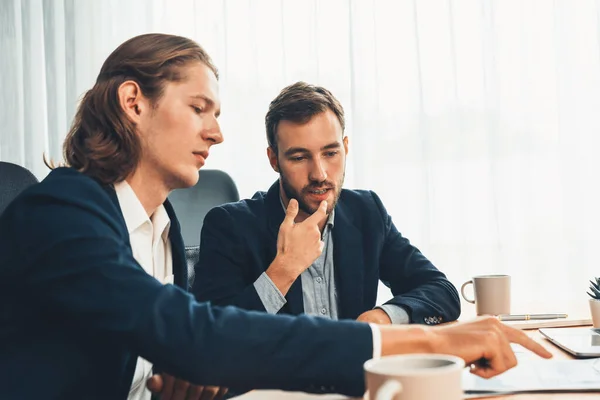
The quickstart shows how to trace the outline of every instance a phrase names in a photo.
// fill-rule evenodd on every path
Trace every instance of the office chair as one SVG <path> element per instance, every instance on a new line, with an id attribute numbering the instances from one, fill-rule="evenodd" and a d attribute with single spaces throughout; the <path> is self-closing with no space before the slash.
<path id="1" fill-rule="evenodd" d="M 18 165 L 7 162 L 0 161 L 0 216 L 14 198 L 26 188 L 38 182 L 37 178 L 27 169 Z"/>
<path id="2" fill-rule="evenodd" d="M 239 200 L 239 194 L 234 181 L 228 174 L 220 170 L 203 169 L 199 173 L 199 180 L 197 184 L 190 188 L 175 190 L 168 196 L 180 223 L 185 249 L 188 272 L 188 286 L 192 286 L 195 275 L 194 267 L 198 260 L 199 256 L 200 233 L 202 228 L 205 215 L 214 207 L 222 204 Z"/>

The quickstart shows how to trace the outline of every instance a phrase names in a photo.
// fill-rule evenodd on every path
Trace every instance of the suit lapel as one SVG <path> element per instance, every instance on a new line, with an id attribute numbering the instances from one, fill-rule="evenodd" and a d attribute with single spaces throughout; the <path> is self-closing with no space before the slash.
<path id="1" fill-rule="evenodd" d="M 131 384 L 134 374 L 137 362 L 137 355 L 128 351 L 124 359 L 124 372 L 120 392 L 126 396 L 129 392 Z M 98 182 L 106 192 L 118 211 L 118 214 L 121 218 L 120 222 L 123 228 L 126 243 L 131 249 L 131 246 L 125 220 L 123 214 L 119 201 L 113 186 L 111 185 L 105 185 L 100 182 Z M 138 266 L 142 271 L 143 269 L 140 264 Z"/>
<path id="2" fill-rule="evenodd" d="M 268 242 L 271 244 L 269 249 L 270 253 L 268 258 L 271 262 L 275 258 L 277 250 L 277 239 L 280 226 L 285 217 L 285 213 L 281 203 L 279 181 L 276 181 L 269 189 L 266 195 L 265 202 L 266 212 L 268 220 L 269 233 L 270 237 Z M 298 315 L 304 312 L 301 277 L 298 277 L 289 290 L 286 296 L 287 303 L 283 310 L 288 313 L 294 315 Z"/>
<path id="3" fill-rule="evenodd" d="M 269 189 L 265 198 L 265 210 L 268 220 L 269 232 L 271 239 L 275 240 L 273 248 L 276 250 L 276 241 L 278 236 L 279 228 L 285 216 L 285 213 L 281 203 L 279 192 L 279 181 L 276 181 Z"/>
<path id="4" fill-rule="evenodd" d="M 180 226 L 170 202 L 166 199 L 164 206 L 171 221 L 171 224 L 169 232 L 169 238 L 171 242 L 172 259 L 174 278 L 174 283 L 185 290 L 188 291 L 188 278 L 183 241 L 180 230 Z M 126 230 L 126 225 L 116 193 L 112 186 L 104 186 L 104 188 L 115 205 L 118 209 L 121 216 L 121 221 Z M 127 242 L 130 247 L 129 237 L 127 237 Z"/>
<path id="5" fill-rule="evenodd" d="M 299 276 L 294 283 L 293 283 L 285 297 L 286 297 L 287 301 L 286 307 L 289 314 L 294 315 L 299 315 L 304 313 L 303 298 L 303 293 L 302 288 L 301 277 Z"/>
<path id="6" fill-rule="evenodd" d="M 342 196 L 336 207 L 333 233 L 334 253 L 334 265 L 336 280 L 336 289 L 338 293 L 339 319 L 347 318 L 354 319 L 364 310 L 364 292 L 363 282 L 364 276 L 363 259 L 363 248 L 362 233 L 354 224 L 354 219 L 351 210 L 343 203 Z"/>
<path id="7" fill-rule="evenodd" d="M 169 233 L 169 239 L 171 243 L 172 260 L 174 279 L 174 284 L 182 288 L 187 291 L 188 289 L 188 274 L 183 241 L 180 225 L 173 209 L 173 208 L 168 199 L 163 204 L 171 222 Z"/>

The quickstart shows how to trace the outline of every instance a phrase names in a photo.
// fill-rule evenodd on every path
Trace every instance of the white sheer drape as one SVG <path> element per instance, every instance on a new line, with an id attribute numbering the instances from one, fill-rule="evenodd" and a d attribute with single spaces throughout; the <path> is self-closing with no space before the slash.
<path id="1" fill-rule="evenodd" d="M 374 189 L 383 199 L 401 232 L 411 239 L 458 286 L 474 274 L 507 273 L 513 276 L 513 311 L 518 312 L 566 312 L 587 315 L 586 280 L 600 273 L 599 260 L 600 193 L 597 182 L 600 169 L 600 46 L 599 1 L 590 0 L 417 0 L 329 0 L 325 1 L 259 0 L 199 1 L 187 0 L 1 0 L 0 5 L 0 159 L 26 165 L 41 179 L 47 172 L 42 162 L 43 151 L 59 160 L 60 148 L 80 95 L 91 86 L 103 60 L 121 42 L 136 34 L 157 31 L 189 36 L 205 47 L 221 70 L 222 126 L 227 141 L 213 151 L 207 167 L 224 169 L 234 177 L 244 198 L 277 179 L 267 164 L 263 119 L 270 100 L 286 85 L 300 79 L 325 86 L 335 93 L 346 108 L 350 141 L 346 186 Z"/>

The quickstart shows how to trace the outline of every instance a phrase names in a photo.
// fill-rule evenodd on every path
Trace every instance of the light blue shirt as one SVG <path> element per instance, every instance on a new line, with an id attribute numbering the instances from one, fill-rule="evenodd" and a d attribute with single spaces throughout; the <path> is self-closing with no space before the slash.
<path id="1" fill-rule="evenodd" d="M 302 281 L 303 303 L 305 314 L 330 318 L 331 319 L 338 320 L 338 302 L 335 281 L 335 273 L 333 255 L 333 233 L 335 210 L 332 210 L 322 234 L 322 239 L 324 246 L 322 253 L 313 264 L 299 276 Z M 275 314 L 287 303 L 286 299 L 264 271 L 254 283 L 255 288 L 265 308 L 268 313 Z M 386 312 L 393 324 L 406 324 L 410 322 L 407 312 L 401 307 L 389 303 L 375 308 L 380 308 Z M 286 210 L 282 200 L 282 207 Z"/>

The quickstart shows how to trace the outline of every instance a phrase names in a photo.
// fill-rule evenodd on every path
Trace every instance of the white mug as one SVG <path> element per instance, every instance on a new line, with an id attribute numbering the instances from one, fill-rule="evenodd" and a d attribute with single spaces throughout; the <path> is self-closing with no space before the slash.
<path id="1" fill-rule="evenodd" d="M 491 315 L 510 314 L 511 302 L 511 277 L 508 275 L 483 275 L 476 276 L 462 285 L 461 289 L 461 293 L 464 299 L 468 302 L 476 305 L 476 311 L 477 315 Z M 465 289 L 468 284 L 473 284 L 474 299 L 468 298 L 465 293 Z"/>
<path id="2" fill-rule="evenodd" d="M 463 400 L 463 394 L 461 377 L 465 364 L 461 358 L 449 355 L 439 354 L 406 354 L 404 355 L 386 356 L 381 358 L 368 360 L 364 365 L 369 400 Z"/>

